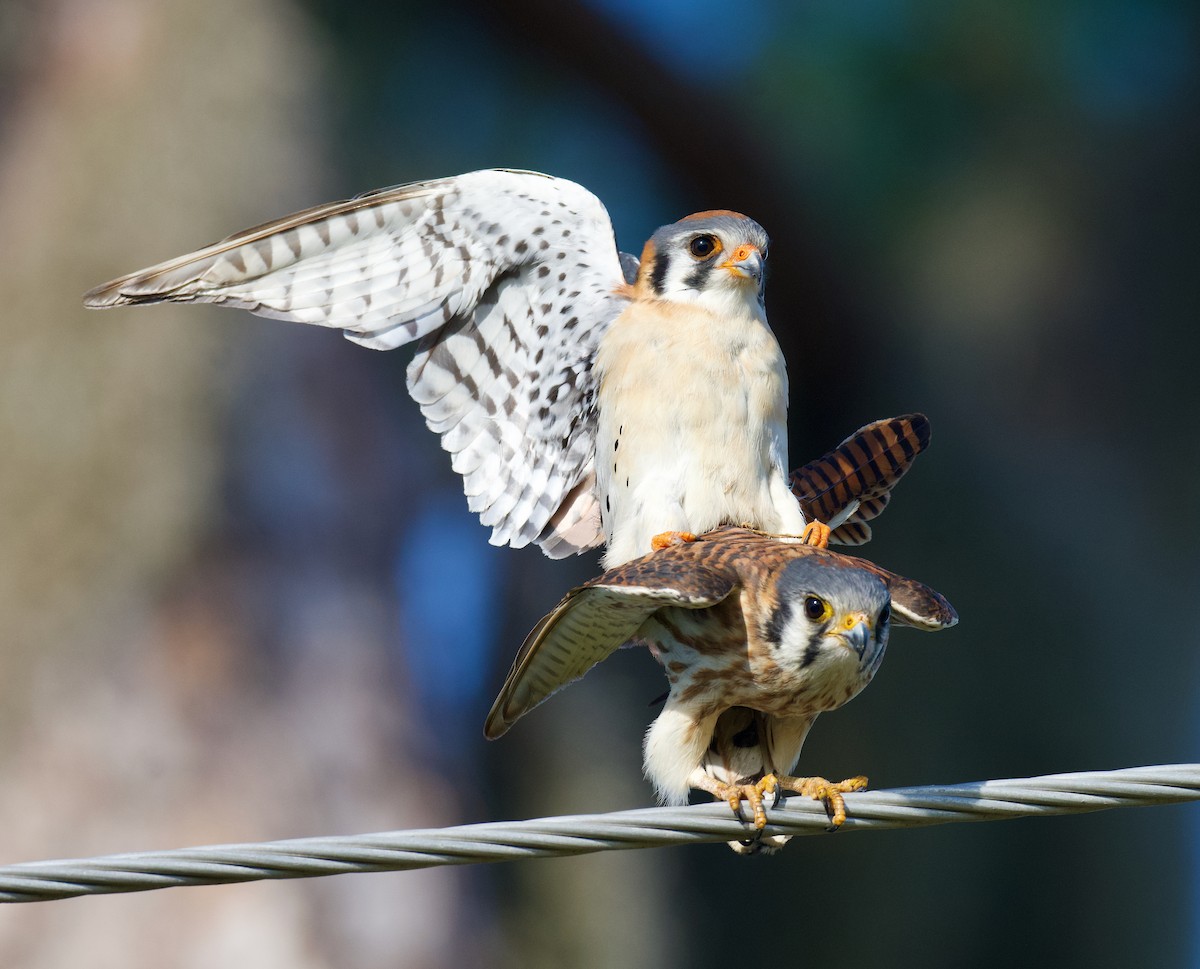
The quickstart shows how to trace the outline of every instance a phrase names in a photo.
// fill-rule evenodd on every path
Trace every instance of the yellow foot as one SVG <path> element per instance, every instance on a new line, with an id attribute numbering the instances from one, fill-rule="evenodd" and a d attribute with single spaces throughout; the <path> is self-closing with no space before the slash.
<path id="1" fill-rule="evenodd" d="M 691 777 L 690 783 L 692 787 L 705 790 L 717 800 L 726 802 L 732 811 L 741 820 L 745 820 L 742 810 L 742 801 L 749 801 L 751 810 L 754 814 L 754 825 L 759 831 L 767 826 L 767 809 L 762 805 L 763 794 L 777 794 L 775 787 L 775 775 L 770 774 L 755 783 L 727 784 L 707 775 Z"/>
<path id="2" fill-rule="evenodd" d="M 825 523 L 815 520 L 807 523 L 802 534 L 802 539 L 805 544 L 821 548 L 828 548 L 831 529 Z"/>
<path id="3" fill-rule="evenodd" d="M 750 810 L 754 815 L 754 828 L 761 831 L 767 825 L 767 808 L 762 805 L 762 794 L 776 794 L 775 774 L 769 774 L 753 784 L 726 784 L 724 796 L 734 814 L 742 818 L 742 801 L 750 801 Z"/>
<path id="4" fill-rule="evenodd" d="M 741 804 L 743 800 L 749 802 L 753 816 L 753 827 L 761 830 L 767 823 L 764 795 L 773 795 L 776 802 L 784 790 L 812 798 L 823 802 L 833 827 L 840 827 L 846 819 L 846 810 L 843 794 L 864 789 L 868 782 L 866 776 L 858 776 L 835 783 L 821 777 L 810 777 L 802 778 L 769 773 L 754 783 L 731 784 L 714 783 L 708 788 L 715 798 L 726 800 L 734 813 L 741 817 Z"/>
<path id="5" fill-rule="evenodd" d="M 697 540 L 697 536 L 690 532 L 672 531 L 666 531 L 655 535 L 651 538 L 651 546 L 652 550 L 660 550 L 675 545 L 690 543 Z"/>
<path id="6" fill-rule="evenodd" d="M 825 806 L 832 828 L 836 829 L 842 825 L 846 819 L 846 809 L 843 794 L 864 789 L 868 784 L 866 776 L 858 776 L 838 782 L 832 782 L 820 777 L 800 778 L 796 777 L 767 775 L 760 784 L 769 779 L 781 790 L 786 790 L 822 801 Z"/>

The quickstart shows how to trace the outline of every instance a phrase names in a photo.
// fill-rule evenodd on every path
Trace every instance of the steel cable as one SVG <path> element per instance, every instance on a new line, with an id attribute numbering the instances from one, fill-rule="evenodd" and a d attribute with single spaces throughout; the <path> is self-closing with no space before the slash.
<path id="1" fill-rule="evenodd" d="M 601 814 L 474 824 L 443 828 L 119 854 L 87 859 L 35 862 L 0 867 L 0 902 L 32 902 L 84 895 L 143 891 L 171 887 L 397 870 L 741 839 L 751 834 L 723 802 L 676 808 L 652 808 Z M 848 817 L 841 831 L 916 827 L 955 822 L 1080 813 L 1120 807 L 1174 803 L 1200 799 L 1200 764 L 1185 764 L 872 791 L 846 795 Z M 808 798 L 791 797 L 769 811 L 769 823 L 763 834 L 810 835 L 826 832 L 828 824 L 822 805 Z"/>

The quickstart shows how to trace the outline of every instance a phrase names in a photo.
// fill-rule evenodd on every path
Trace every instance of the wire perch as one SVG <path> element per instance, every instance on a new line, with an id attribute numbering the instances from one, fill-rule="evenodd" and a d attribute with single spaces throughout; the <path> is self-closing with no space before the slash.
<path id="1" fill-rule="evenodd" d="M 603 814 L 475 824 L 444 828 L 120 854 L 87 859 L 25 863 L 0 868 L 0 902 L 35 902 L 85 895 L 144 891 L 170 887 L 399 870 L 729 840 L 746 837 L 746 829 L 722 802 L 678 808 L 652 808 Z M 919 827 L 953 822 L 1081 813 L 1120 807 L 1175 803 L 1200 799 L 1200 764 L 1183 764 L 873 791 L 846 795 L 849 816 L 841 831 Z M 766 834 L 809 835 L 826 832 L 827 820 L 820 803 L 794 796 L 770 811 Z"/>

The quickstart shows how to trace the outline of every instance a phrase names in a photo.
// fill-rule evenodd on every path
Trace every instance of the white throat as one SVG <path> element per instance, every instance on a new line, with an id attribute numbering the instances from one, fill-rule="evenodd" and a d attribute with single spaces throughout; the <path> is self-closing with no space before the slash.
<path id="1" fill-rule="evenodd" d="M 763 305 L 759 300 L 757 289 L 750 284 L 739 284 L 730 282 L 731 284 L 711 285 L 703 289 L 681 288 L 665 293 L 662 298 L 668 301 L 688 304 L 701 307 L 719 317 L 750 318 L 765 322 L 766 317 Z"/>

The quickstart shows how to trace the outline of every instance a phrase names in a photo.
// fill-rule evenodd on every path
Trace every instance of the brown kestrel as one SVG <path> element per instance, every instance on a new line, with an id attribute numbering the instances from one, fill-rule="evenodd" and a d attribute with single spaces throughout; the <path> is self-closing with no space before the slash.
<path id="1" fill-rule="evenodd" d="M 835 827 L 846 817 L 841 793 L 866 785 L 864 777 L 838 783 L 790 776 L 816 715 L 841 706 L 867 686 L 882 661 L 892 623 L 930 630 L 953 626 L 958 617 L 947 600 L 929 587 L 858 558 L 804 544 L 782 542 L 749 530 L 724 527 L 693 542 L 670 546 L 610 570 L 571 592 L 529 634 L 486 721 L 488 738 L 501 736 L 518 718 L 624 644 L 644 643 L 663 667 L 670 687 L 664 708 L 647 732 L 644 748 L 645 771 L 665 803 L 683 803 L 693 787 L 738 806 L 743 798 L 752 804 L 756 829 L 766 824 L 763 795 L 790 789 L 825 801 Z M 770 848 L 787 839 L 768 840 Z"/>

